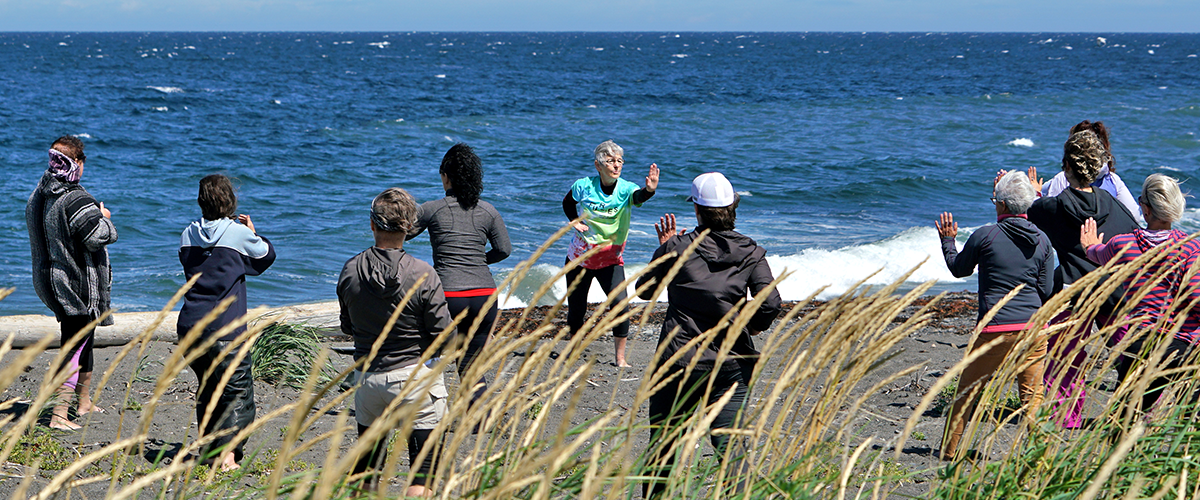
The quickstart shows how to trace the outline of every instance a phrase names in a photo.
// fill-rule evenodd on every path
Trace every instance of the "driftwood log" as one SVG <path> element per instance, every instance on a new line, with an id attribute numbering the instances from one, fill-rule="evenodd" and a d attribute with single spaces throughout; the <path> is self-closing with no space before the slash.
<path id="1" fill-rule="evenodd" d="M 53 340 L 49 347 L 58 347 L 60 334 L 59 324 L 53 316 L 30 315 L 0 317 L 0 342 L 13 337 L 13 348 L 23 348 L 34 344 L 47 336 L 51 336 Z M 339 308 L 337 302 L 322 302 L 273 308 L 255 318 L 253 322 L 267 321 L 301 323 L 337 332 Z M 160 312 L 138 312 L 134 313 L 118 313 L 114 315 L 115 325 L 97 328 L 93 344 L 97 347 L 125 345 L 149 328 L 159 316 Z M 151 340 L 177 343 L 176 324 L 178 313 L 172 310 L 154 330 Z"/>

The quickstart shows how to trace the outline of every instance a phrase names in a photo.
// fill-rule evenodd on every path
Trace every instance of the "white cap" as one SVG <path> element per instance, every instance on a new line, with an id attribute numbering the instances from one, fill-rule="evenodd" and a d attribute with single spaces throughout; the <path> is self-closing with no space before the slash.
<path id="1" fill-rule="evenodd" d="M 687 200 L 702 206 L 711 207 L 726 207 L 732 205 L 736 198 L 731 184 L 720 172 L 711 172 L 702 174 L 694 179 L 691 189 L 691 195 Z"/>

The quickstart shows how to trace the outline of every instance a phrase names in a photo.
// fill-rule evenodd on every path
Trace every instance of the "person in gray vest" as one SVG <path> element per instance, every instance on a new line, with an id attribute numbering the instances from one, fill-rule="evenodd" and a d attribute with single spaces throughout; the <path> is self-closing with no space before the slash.
<path id="1" fill-rule="evenodd" d="M 59 403 L 53 410 L 49 425 L 55 429 L 76 430 L 82 428 L 68 418 L 68 400 L 72 393 L 78 396 L 77 415 L 103 410 L 92 403 L 90 391 L 94 366 L 92 353 L 94 329 L 87 326 L 110 309 L 111 283 L 112 278 L 107 246 L 117 241 L 117 232 L 111 220 L 111 212 L 93 197 L 79 184 L 85 165 L 84 143 L 79 139 L 68 135 L 55 140 L 49 152 L 49 165 L 29 199 L 25 212 L 30 242 L 34 291 L 60 322 L 61 340 L 63 346 L 78 336 L 80 340 L 56 370 L 67 370 L 73 373 L 59 390 Z M 110 314 L 101 323 L 103 327 L 114 323 Z"/>

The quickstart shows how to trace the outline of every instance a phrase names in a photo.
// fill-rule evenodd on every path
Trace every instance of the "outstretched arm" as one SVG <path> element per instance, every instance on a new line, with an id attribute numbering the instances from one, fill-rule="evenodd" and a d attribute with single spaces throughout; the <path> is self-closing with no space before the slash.
<path id="1" fill-rule="evenodd" d="M 579 217 L 576 207 L 576 201 L 573 196 L 571 191 L 568 191 L 562 203 L 564 213 L 569 221 L 573 221 Z M 586 223 L 580 221 L 574 223 L 574 227 L 577 231 L 584 232 L 588 232 L 588 227 Z"/>
<path id="2" fill-rule="evenodd" d="M 646 177 L 644 187 L 634 192 L 632 198 L 633 205 L 640 205 L 651 198 L 655 193 L 658 185 L 659 177 L 659 169 L 656 164 L 652 164 Z"/>

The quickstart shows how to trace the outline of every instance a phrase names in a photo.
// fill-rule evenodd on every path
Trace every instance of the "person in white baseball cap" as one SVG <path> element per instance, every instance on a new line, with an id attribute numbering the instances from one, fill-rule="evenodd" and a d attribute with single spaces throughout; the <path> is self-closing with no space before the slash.
<path id="1" fill-rule="evenodd" d="M 688 200 L 700 206 L 718 208 L 733 205 L 737 200 L 737 195 L 734 191 L 731 184 L 724 175 L 718 172 L 710 172 L 701 175 L 694 179 L 691 188 L 691 195 Z"/>
<path id="2" fill-rule="evenodd" d="M 674 356 L 683 351 L 667 368 L 666 385 L 649 397 L 649 414 L 651 426 L 649 474 L 659 479 L 645 485 L 644 498 L 656 498 L 666 490 L 675 458 L 677 429 L 693 413 L 716 403 L 731 389 L 734 395 L 720 410 L 711 424 L 711 428 L 733 428 L 749 393 L 748 387 L 758 354 L 750 337 L 770 327 L 781 311 L 781 298 L 773 285 L 774 277 L 765 257 L 766 251 L 752 239 L 734 231 L 739 198 L 729 181 L 719 172 L 701 174 L 693 182 L 689 199 L 693 204 L 699 225 L 693 232 L 677 231 L 673 213 L 663 216 L 655 226 L 661 245 L 654 253 L 652 260 L 671 255 L 682 255 L 697 239 L 701 240 L 667 285 L 668 307 L 660 334 L 661 356 L 654 360 L 654 370 L 660 369 Z M 768 294 L 758 310 L 741 313 L 752 315 L 745 328 L 733 331 L 726 326 L 708 341 L 695 346 L 688 343 L 720 325 L 729 312 L 742 305 L 748 294 L 755 296 Z M 659 285 L 676 263 L 676 257 L 667 259 L 642 276 L 637 283 L 641 299 L 652 300 Z M 713 434 L 711 440 L 717 456 L 724 460 L 731 434 Z M 728 336 L 735 336 L 730 352 L 720 352 Z"/>

